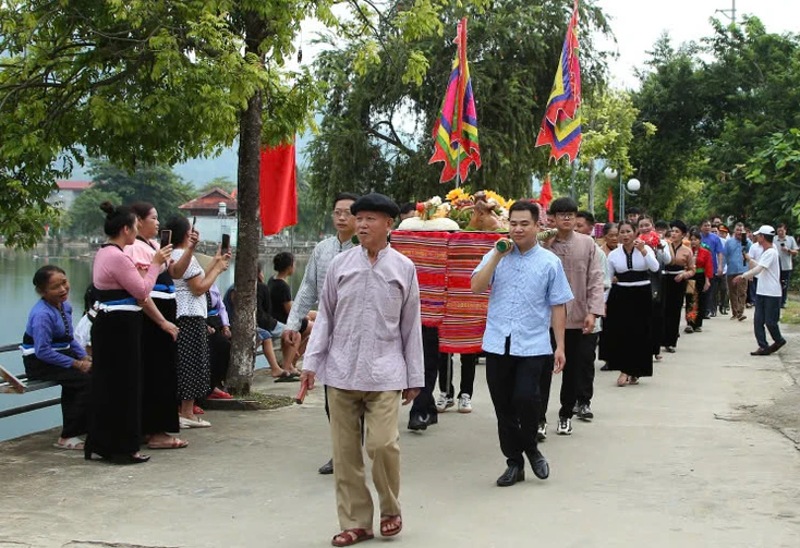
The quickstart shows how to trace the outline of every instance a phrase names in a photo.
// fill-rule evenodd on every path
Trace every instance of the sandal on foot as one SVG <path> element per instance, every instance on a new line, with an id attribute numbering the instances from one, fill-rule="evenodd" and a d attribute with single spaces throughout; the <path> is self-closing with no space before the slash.
<path id="1" fill-rule="evenodd" d="M 630 380 L 628 376 L 624 374 L 620 374 L 620 375 L 617 380 L 617 386 L 622 387 L 623 387 L 629 384 Z"/>
<path id="2" fill-rule="evenodd" d="M 634 385 L 638 385 L 639 383 L 639 378 L 634 376 L 630 376 L 629 379 L 629 384 Z"/>
<path id="3" fill-rule="evenodd" d="M 402 517 L 398 514 L 393 516 L 382 516 L 380 522 L 380 529 L 382 537 L 389 537 L 394 536 L 400 533 L 402 529 Z"/>
<path id="4" fill-rule="evenodd" d="M 361 528 L 353 528 L 344 530 L 332 538 L 331 545 L 338 547 L 350 546 L 374 538 L 374 534 L 369 532 L 365 529 Z"/>
<path id="5" fill-rule="evenodd" d="M 170 437 L 169 441 L 164 441 L 156 443 L 148 443 L 147 447 L 152 450 L 165 449 L 175 449 L 186 448 L 188 445 L 188 441 L 184 440 L 178 438 L 173 436 L 174 437 Z"/>
<path id="6" fill-rule="evenodd" d="M 295 377 L 288 371 L 284 371 L 278 376 L 273 376 L 274 382 L 278 383 L 285 382 L 295 382 L 299 381 L 299 377 Z"/>
<path id="7" fill-rule="evenodd" d="M 66 450 L 84 450 L 84 441 L 77 437 L 70 437 L 62 442 L 58 441 L 52 445 L 56 448 Z"/>

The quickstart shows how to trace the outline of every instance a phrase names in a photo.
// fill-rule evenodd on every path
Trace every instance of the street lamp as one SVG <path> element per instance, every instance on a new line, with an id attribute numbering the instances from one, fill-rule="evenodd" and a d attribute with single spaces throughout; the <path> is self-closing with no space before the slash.
<path id="1" fill-rule="evenodd" d="M 620 220 L 625 220 L 625 194 L 634 195 L 641 189 L 641 183 L 637 178 L 632 178 L 625 184 L 623 184 L 621 173 L 611 167 L 607 167 L 604 171 L 604 176 L 608 179 L 613 181 L 618 179 L 619 188 Z"/>

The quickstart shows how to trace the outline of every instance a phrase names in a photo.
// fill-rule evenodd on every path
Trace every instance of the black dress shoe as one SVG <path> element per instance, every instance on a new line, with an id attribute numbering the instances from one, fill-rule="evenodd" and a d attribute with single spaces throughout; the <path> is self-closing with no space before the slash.
<path id="1" fill-rule="evenodd" d="M 777 351 L 781 348 L 786 344 L 786 340 L 784 339 L 782 340 L 774 343 L 767 348 L 768 353 L 771 354 Z"/>
<path id="2" fill-rule="evenodd" d="M 496 484 L 501 487 L 512 486 L 519 481 L 524 481 L 525 477 L 523 468 L 512 463 L 501 476 L 496 480 Z"/>
<path id="3" fill-rule="evenodd" d="M 549 465 L 547 461 L 540 451 L 536 450 L 535 452 L 527 455 L 532 467 L 535 476 L 538 478 L 543 480 L 548 478 L 550 472 Z"/>
<path id="4" fill-rule="evenodd" d="M 318 469 L 318 473 L 324 475 L 328 475 L 333 474 L 334 471 L 332 459 L 330 459 L 330 460 Z"/>
<path id="5" fill-rule="evenodd" d="M 429 425 L 438 424 L 438 416 L 433 413 L 428 413 L 426 414 L 411 414 L 408 425 L 408 429 L 414 431 L 425 431 Z"/>
<path id="6" fill-rule="evenodd" d="M 765 356 L 770 354 L 770 352 L 768 348 L 761 348 L 761 347 L 756 350 L 751 352 L 750 355 L 753 356 Z"/>

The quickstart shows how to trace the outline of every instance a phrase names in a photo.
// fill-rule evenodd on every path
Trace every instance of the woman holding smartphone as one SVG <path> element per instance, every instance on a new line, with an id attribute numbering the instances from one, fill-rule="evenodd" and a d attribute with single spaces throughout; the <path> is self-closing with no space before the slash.
<path id="1" fill-rule="evenodd" d="M 92 273 L 95 301 L 92 312 L 95 317 L 91 331 L 93 353 L 91 403 L 88 433 L 84 449 L 86 459 L 90 460 L 94 454 L 117 464 L 134 464 L 146 462 L 150 459 L 139 452 L 141 433 L 141 356 L 142 308 L 137 303 L 146 300 L 172 250 L 170 245 L 154 253 L 144 277 L 140 274 L 131 258 L 123 252 L 124 248 L 134 244 L 137 234 L 137 218 L 129 207 L 116 207 L 105 201 L 100 207 L 107 215 L 103 229 L 109 238 L 95 256 Z"/>
<path id="2" fill-rule="evenodd" d="M 177 339 L 175 287 L 173 279 L 182 276 L 189 264 L 197 238 L 193 234 L 190 238 L 189 251 L 180 261 L 162 265 L 154 286 L 148 298 L 138 302 L 145 314 L 143 319 L 141 343 L 142 369 L 142 433 L 150 449 L 175 449 L 187 447 L 187 442 L 167 433 L 179 431 L 179 422 L 176 410 L 177 392 Z M 126 246 L 125 251 L 133 260 L 136 267 L 142 275 L 146 275 L 153 257 L 161 247 L 169 246 L 170 234 L 166 230 L 165 241 L 157 241 L 160 226 L 157 209 L 149 202 L 137 202 L 130 206 L 137 217 L 137 237 L 132 245 Z"/>
<path id="3" fill-rule="evenodd" d="M 194 412 L 194 401 L 206 397 L 212 390 L 211 383 L 210 360 L 206 325 L 207 309 L 206 294 L 222 272 L 226 271 L 229 265 L 230 251 L 223 253 L 219 250 L 207 273 L 193 255 L 189 261 L 188 267 L 181 276 L 175 278 L 178 335 L 177 340 L 178 359 L 177 363 L 178 397 L 180 402 L 179 423 L 182 428 L 199 428 L 212 426 L 209 422 L 198 417 Z M 192 239 L 197 239 L 197 233 L 193 231 L 188 220 L 181 216 L 171 218 L 165 227 L 172 232 L 172 242 L 175 248 L 172 254 L 172 259 L 180 263 L 186 255 L 191 255 Z"/>

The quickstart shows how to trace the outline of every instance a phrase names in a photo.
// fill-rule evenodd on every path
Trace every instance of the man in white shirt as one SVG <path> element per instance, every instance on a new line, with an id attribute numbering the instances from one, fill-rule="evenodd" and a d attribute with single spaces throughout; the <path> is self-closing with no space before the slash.
<path id="1" fill-rule="evenodd" d="M 781 309 L 786 307 L 789 283 L 791 278 L 793 267 L 793 258 L 798 252 L 798 245 L 793 236 L 787 234 L 787 228 L 785 223 L 780 223 L 777 227 L 777 237 L 775 240 L 775 246 L 778 251 L 780 264 L 780 273 L 782 293 Z"/>
<path id="2" fill-rule="evenodd" d="M 741 279 L 750 280 L 758 274 L 758 282 L 756 292 L 754 327 L 755 335 L 759 348 L 750 355 L 759 356 L 772 354 L 786 344 L 786 340 L 782 337 L 779 326 L 781 295 L 780 270 L 779 255 L 773 243 L 776 233 L 774 227 L 767 225 L 762 225 L 754 235 L 763 250 L 758 261 L 753 260 L 749 255 L 745 255 L 749 262 L 750 270 L 734 279 L 734 283 L 741 283 Z M 768 346 L 766 337 L 765 326 L 769 331 L 774 343 Z"/>

